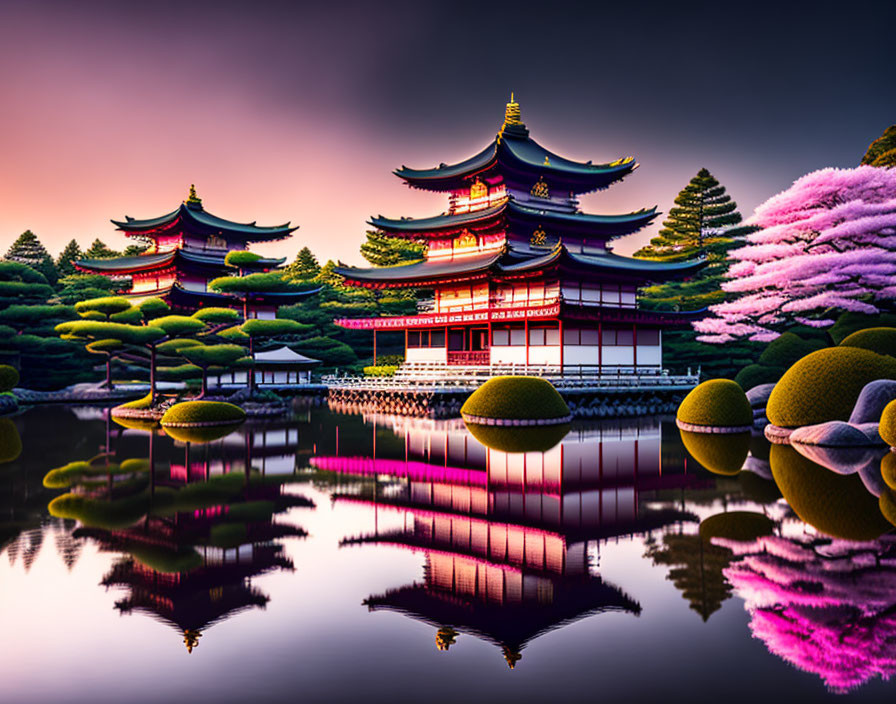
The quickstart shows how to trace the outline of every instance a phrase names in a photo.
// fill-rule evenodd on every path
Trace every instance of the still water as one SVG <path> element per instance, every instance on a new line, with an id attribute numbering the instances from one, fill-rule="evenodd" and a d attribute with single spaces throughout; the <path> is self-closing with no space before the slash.
<path id="1" fill-rule="evenodd" d="M 725 439 L 725 447 L 685 446 L 670 418 L 579 423 L 549 452 L 508 453 L 481 445 L 459 422 L 338 414 L 322 408 L 297 409 L 290 419 L 251 422 L 207 443 L 111 424 L 102 409 L 43 407 L 0 421 L 0 612 L 4 643 L 0 671 L 0 702 L 276 702 L 637 701 L 878 700 L 893 698 L 887 679 L 896 668 L 896 540 L 889 535 L 890 493 L 880 477 L 880 457 L 803 457 L 787 446 L 770 448 L 761 438 Z M 48 483 L 42 483 L 49 470 L 69 465 Z"/>

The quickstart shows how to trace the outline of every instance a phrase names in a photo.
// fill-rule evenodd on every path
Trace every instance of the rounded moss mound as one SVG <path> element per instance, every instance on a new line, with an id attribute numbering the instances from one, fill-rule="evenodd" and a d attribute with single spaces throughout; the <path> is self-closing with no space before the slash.
<path id="1" fill-rule="evenodd" d="M 878 502 L 879 510 L 889 523 L 896 527 L 896 494 L 890 489 L 886 489 L 881 492 Z"/>
<path id="2" fill-rule="evenodd" d="M 862 348 L 883 355 L 896 356 L 896 328 L 890 327 L 877 327 L 862 330 L 852 333 L 840 342 L 840 346 Z"/>
<path id="3" fill-rule="evenodd" d="M 182 427 L 180 426 L 163 426 L 164 433 L 176 441 L 194 443 L 199 444 L 212 442 L 228 435 L 238 428 L 242 424 L 242 420 L 238 422 L 210 425 Z"/>
<path id="4" fill-rule="evenodd" d="M 466 427 L 475 439 L 487 447 L 496 450 L 509 453 L 536 452 L 546 452 L 558 444 L 569 431 L 571 427 L 569 423 L 557 423 L 549 425 L 521 427 L 481 425 L 476 423 L 466 422 Z"/>
<path id="5" fill-rule="evenodd" d="M 9 419 L 0 419 L 0 464 L 14 461 L 19 457 L 22 451 L 22 442 L 18 431 L 14 423 Z"/>
<path id="6" fill-rule="evenodd" d="M 565 401 L 549 381 L 536 377 L 520 376 L 501 376 L 490 379 L 478 389 L 466 400 L 461 409 L 461 414 L 465 417 L 487 418 L 498 420 L 544 420 L 562 423 L 570 420 L 570 411 Z"/>
<path id="7" fill-rule="evenodd" d="M 776 385 L 769 399 L 766 409 L 766 415 L 772 424 L 786 428 L 792 428 L 835 420 L 848 421 L 860 393 L 867 383 L 880 379 L 896 379 L 896 359 L 855 347 L 832 347 L 811 353 L 793 365 Z"/>
<path id="8" fill-rule="evenodd" d="M 123 409 L 136 410 L 150 410 L 152 407 L 152 394 L 148 394 L 143 397 L 121 404 L 113 408 L 112 413 L 114 415 L 116 411 Z"/>
<path id="9" fill-rule="evenodd" d="M 882 459 L 880 468 L 882 477 L 887 486 L 896 491 L 896 453 L 892 452 L 888 452 Z"/>
<path id="10" fill-rule="evenodd" d="M 16 387 L 19 382 L 19 373 L 15 368 L 9 365 L 0 365 L 0 392 L 6 392 L 11 390 Z"/>
<path id="11" fill-rule="evenodd" d="M 738 371 L 734 381 L 746 391 L 760 385 L 768 383 L 776 383 L 784 373 L 784 369 L 777 367 L 770 367 L 757 364 L 751 364 Z"/>
<path id="12" fill-rule="evenodd" d="M 826 347 L 825 343 L 818 339 L 806 340 L 791 332 L 786 332 L 770 342 L 759 358 L 759 364 L 767 367 L 788 368 L 805 356 L 819 349 Z"/>
<path id="13" fill-rule="evenodd" d="M 751 433 L 747 431 L 739 433 L 723 434 L 698 433 L 680 430 L 681 437 L 685 448 L 700 465 L 712 473 L 725 476 L 732 476 L 740 472 L 748 456 L 751 440 Z"/>
<path id="14" fill-rule="evenodd" d="M 858 474 L 840 475 L 826 469 L 804 457 L 794 449 L 785 445 L 773 445 L 769 454 L 773 476 L 785 499 L 800 519 L 831 537 L 861 541 L 875 539 L 892 528 L 879 511 L 878 499 L 866 489 Z"/>
<path id="15" fill-rule="evenodd" d="M 175 405 L 166 411 L 161 420 L 161 426 L 166 427 L 199 427 L 209 425 L 238 423 L 245 420 L 246 414 L 240 407 L 226 402 L 206 401 L 187 401 Z"/>
<path id="16" fill-rule="evenodd" d="M 781 494 L 777 486 L 774 481 L 762 477 L 751 471 L 744 471 L 739 474 L 737 478 L 740 485 L 741 495 L 745 500 L 762 505 L 770 505 L 776 502 L 781 498 Z"/>
<path id="17" fill-rule="evenodd" d="M 80 521 L 85 526 L 115 530 L 132 526 L 145 516 L 150 507 L 151 501 L 148 493 L 145 492 L 128 497 L 110 501 L 94 499 L 82 495 L 69 493 L 57 497 L 48 504 L 48 512 L 55 517 Z"/>
<path id="18" fill-rule="evenodd" d="M 705 541 L 715 537 L 743 542 L 750 542 L 759 537 L 772 534 L 774 526 L 774 522 L 764 514 L 747 511 L 733 511 L 710 516 L 699 525 L 699 534 Z"/>
<path id="19" fill-rule="evenodd" d="M 726 379 L 712 379 L 700 384 L 688 393 L 679 406 L 676 417 L 677 421 L 693 426 L 720 427 L 748 427 L 752 425 L 753 415 L 751 406 L 743 389 L 736 382 Z"/>
<path id="20" fill-rule="evenodd" d="M 884 409 L 881 416 L 879 427 L 879 432 L 880 436 L 888 445 L 892 447 L 896 446 L 896 401 L 891 401 Z"/>
<path id="21" fill-rule="evenodd" d="M 137 430 L 151 432 L 155 431 L 160 427 L 158 420 L 149 417 L 145 418 L 124 417 L 112 415 L 112 420 L 117 424 L 127 429 Z"/>

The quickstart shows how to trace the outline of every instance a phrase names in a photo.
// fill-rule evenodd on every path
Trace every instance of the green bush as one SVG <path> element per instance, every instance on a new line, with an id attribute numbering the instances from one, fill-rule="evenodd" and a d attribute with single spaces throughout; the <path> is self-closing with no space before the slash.
<path id="1" fill-rule="evenodd" d="M 9 365 L 0 365 L 0 393 L 10 391 L 18 385 L 20 378 L 17 369 Z"/>
<path id="2" fill-rule="evenodd" d="M 840 342 L 840 346 L 848 346 L 860 348 L 872 351 L 882 355 L 888 355 L 896 357 L 896 328 L 890 327 L 878 327 L 866 329 L 852 333 Z"/>
<path id="3" fill-rule="evenodd" d="M 752 425 L 753 419 L 752 409 L 744 391 L 736 382 L 726 379 L 712 379 L 702 383 L 688 393 L 679 406 L 676 417 L 680 421 L 690 424 L 704 426 L 725 426 L 732 427 Z"/>
<path id="4" fill-rule="evenodd" d="M 374 366 L 367 366 L 362 369 L 365 376 L 378 377 L 389 377 L 394 375 L 398 368 L 397 366 L 391 365 L 378 365 Z"/>
<path id="5" fill-rule="evenodd" d="M 743 542 L 750 542 L 762 536 L 771 535 L 774 528 L 774 522 L 764 514 L 747 511 L 731 511 L 711 516 L 702 521 L 699 527 L 699 535 L 705 540 L 720 538 Z"/>
<path id="6" fill-rule="evenodd" d="M 7 418 L 0 418 L 0 464 L 11 462 L 17 459 L 20 455 L 22 451 L 22 442 L 17 428 L 11 420 Z"/>
<path id="7" fill-rule="evenodd" d="M 241 317 L 240 313 L 234 309 L 217 307 L 210 307 L 206 308 L 202 308 L 193 313 L 192 317 L 202 321 L 202 322 L 216 324 L 239 321 Z"/>
<path id="8" fill-rule="evenodd" d="M 229 266 L 238 268 L 240 267 L 254 264 L 263 258 L 259 254 L 244 250 L 229 251 L 225 258 L 225 264 Z"/>
<path id="9" fill-rule="evenodd" d="M 869 382 L 880 379 L 896 379 L 896 359 L 855 347 L 833 347 L 816 351 L 805 357 L 792 366 L 777 383 L 768 401 L 766 414 L 770 422 L 778 426 L 790 428 L 836 420 L 848 421 L 862 388 Z"/>
<path id="10" fill-rule="evenodd" d="M 87 526 L 112 530 L 116 530 L 132 526 L 145 516 L 150 507 L 151 501 L 148 491 L 117 500 L 100 500 L 77 494 L 68 493 L 57 497 L 49 503 L 48 510 L 51 515 L 59 518 L 77 520 Z"/>
<path id="11" fill-rule="evenodd" d="M 135 560 L 157 573 L 168 574 L 186 573 L 198 568 L 202 565 L 202 557 L 195 549 L 187 547 L 179 548 L 175 550 L 161 545 L 157 545 L 133 543 L 128 546 L 127 550 Z"/>
<path id="12" fill-rule="evenodd" d="M 776 383 L 784 373 L 785 369 L 774 367 L 768 367 L 758 364 L 750 364 L 739 371 L 735 377 L 735 381 L 743 390 L 747 391 L 757 386 L 768 383 Z"/>
<path id="13" fill-rule="evenodd" d="M 152 394 L 151 393 L 142 397 L 119 405 L 115 409 L 149 410 L 152 408 Z"/>
<path id="14" fill-rule="evenodd" d="M 881 314 L 871 315 L 848 312 L 841 315 L 833 326 L 828 329 L 828 333 L 835 344 L 839 344 L 852 333 L 869 328 L 884 327 L 896 327 L 896 314 Z"/>
<path id="15" fill-rule="evenodd" d="M 488 380 L 468 397 L 461 409 L 462 414 L 487 418 L 528 420 L 562 418 L 569 416 L 570 411 L 565 401 L 550 382 L 538 377 L 520 376 L 498 376 Z"/>
<path id="16" fill-rule="evenodd" d="M 878 498 L 867 491 L 858 474 L 839 475 L 809 460 L 787 445 L 772 445 L 770 455 L 772 474 L 786 501 L 799 518 L 829 536 L 843 539 L 861 541 L 874 540 L 892 528 L 880 512 Z"/>
<path id="17" fill-rule="evenodd" d="M 230 434 L 242 424 L 242 421 L 212 425 L 188 427 L 163 426 L 164 433 L 176 441 L 185 443 L 202 444 L 212 442 Z"/>
<path id="18" fill-rule="evenodd" d="M 569 423 L 563 423 L 541 426 L 491 426 L 474 423 L 466 423 L 467 428 L 473 437 L 488 448 L 508 453 L 537 452 L 546 452 L 558 444 L 566 435 L 571 427 Z"/>
<path id="19" fill-rule="evenodd" d="M 770 342 L 759 358 L 759 364 L 763 366 L 787 369 L 800 359 L 811 353 L 828 346 L 823 342 L 817 339 L 805 340 L 790 332 L 786 332 Z"/>
<path id="20" fill-rule="evenodd" d="M 896 401 L 891 401 L 884 409 L 880 418 L 879 433 L 881 437 L 886 443 L 892 447 L 896 447 Z"/>
<path id="21" fill-rule="evenodd" d="M 748 456 L 751 440 L 751 432 L 745 431 L 740 433 L 726 434 L 695 432 L 680 430 L 681 438 L 685 448 L 697 463 L 712 473 L 724 476 L 734 476 L 740 472 Z"/>
<path id="22" fill-rule="evenodd" d="M 242 422 L 246 416 L 245 411 L 238 406 L 226 402 L 206 401 L 188 401 L 174 405 L 166 411 L 161 420 L 162 427 L 168 425 L 226 423 Z"/>
<path id="23" fill-rule="evenodd" d="M 171 381 L 187 381 L 201 378 L 202 374 L 202 370 L 197 366 L 193 364 L 183 364 L 175 366 L 161 366 L 157 368 L 157 375 L 160 380 Z"/>

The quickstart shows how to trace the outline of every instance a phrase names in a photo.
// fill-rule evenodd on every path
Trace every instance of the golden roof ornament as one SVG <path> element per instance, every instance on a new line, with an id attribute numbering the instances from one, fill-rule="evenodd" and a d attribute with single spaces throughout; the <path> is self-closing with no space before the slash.
<path id="1" fill-rule="evenodd" d="M 478 176 L 475 181 L 471 184 L 470 195 L 470 199 L 476 199 L 486 197 L 488 194 L 488 187 Z"/>
<path id="2" fill-rule="evenodd" d="M 198 196 L 194 184 L 190 185 L 188 200 L 187 198 L 186 203 L 188 205 L 193 205 L 201 207 L 202 205 L 202 200 Z"/>
<path id="3" fill-rule="evenodd" d="M 191 654 L 193 649 L 198 646 L 198 641 L 202 634 L 199 630 L 189 629 L 184 630 L 184 643 L 189 653 Z"/>
<path id="4" fill-rule="evenodd" d="M 513 125 L 522 125 L 520 104 L 515 101 L 513 92 L 512 91 L 510 101 L 506 104 L 504 126 Z"/>
<path id="5" fill-rule="evenodd" d="M 503 646 L 502 651 L 504 658 L 510 669 L 514 669 L 516 664 L 521 658 L 521 653 L 518 651 L 507 646 Z"/>
<path id="6" fill-rule="evenodd" d="M 438 630 L 436 636 L 436 644 L 439 651 L 447 651 L 451 645 L 455 644 L 458 633 L 456 630 L 450 627 L 443 627 Z"/>
<path id="7" fill-rule="evenodd" d="M 550 199 L 550 193 L 549 188 L 542 175 L 530 190 L 530 194 L 534 197 L 545 199 Z"/>
<path id="8" fill-rule="evenodd" d="M 532 233 L 530 240 L 530 245 L 537 247 L 542 247 L 547 246 L 547 236 L 545 230 L 540 226 Z"/>

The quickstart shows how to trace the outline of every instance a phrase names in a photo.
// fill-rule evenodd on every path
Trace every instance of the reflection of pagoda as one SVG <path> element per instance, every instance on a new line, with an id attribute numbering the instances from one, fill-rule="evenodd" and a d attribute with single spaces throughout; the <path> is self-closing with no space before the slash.
<path id="1" fill-rule="evenodd" d="M 652 530 L 672 522 L 692 519 L 691 515 L 671 509 L 653 510 L 639 506 L 638 492 L 689 485 L 696 478 L 685 474 L 663 474 L 659 465 L 660 432 L 657 424 L 608 424 L 589 430 L 576 429 L 546 453 L 509 454 L 484 447 L 458 423 L 393 419 L 395 432 L 404 435 L 403 456 L 393 446 L 379 441 L 369 457 L 320 456 L 311 459 L 314 468 L 343 475 L 367 477 L 332 494 L 335 501 L 361 502 L 373 508 L 377 516 L 392 513 L 400 527 L 376 529 L 371 533 L 345 539 L 341 545 L 383 545 L 425 554 L 424 580 L 365 600 L 370 610 L 395 610 L 437 627 L 436 644 L 446 650 L 460 633 L 468 633 L 500 646 L 510 667 L 520 659 L 522 647 L 539 635 L 589 615 L 608 611 L 641 612 L 638 604 L 592 571 L 593 546 L 610 537 Z"/>
<path id="2" fill-rule="evenodd" d="M 148 245 L 148 250 L 137 256 L 100 260 L 79 260 L 74 265 L 81 271 L 113 277 L 131 277 L 131 288 L 124 294 L 136 299 L 157 296 L 167 300 L 175 309 L 194 310 L 202 305 L 236 307 L 240 303 L 232 296 L 213 292 L 208 289 L 208 283 L 216 278 L 235 274 L 235 270 L 225 265 L 227 252 L 247 249 L 250 243 L 288 239 L 296 228 L 287 224 L 264 228 L 253 223 L 238 223 L 215 216 L 204 209 L 192 186 L 188 199 L 172 212 L 155 218 L 140 220 L 128 217 L 123 221 L 111 221 L 126 235 Z M 253 294 L 251 307 L 255 316 L 275 310 L 281 305 L 290 304 L 309 293 L 303 292 Z M 253 262 L 241 264 L 244 273 L 269 271 L 283 265 L 284 259 L 260 258 Z"/>
<path id="3" fill-rule="evenodd" d="M 304 497 L 284 491 L 284 486 L 297 479 L 293 473 L 260 474 L 254 464 L 266 454 L 237 433 L 236 451 L 223 440 L 202 444 L 188 443 L 179 448 L 171 441 L 156 450 L 157 437 L 150 435 L 152 483 L 147 476 L 145 488 L 73 487 L 73 492 L 90 498 L 94 505 L 91 515 L 97 515 L 111 496 L 109 505 L 136 497 L 145 497 L 144 515 L 127 528 L 91 527 L 88 520 L 75 534 L 93 539 L 102 550 L 123 555 L 102 580 L 102 585 L 127 589 L 126 595 L 115 603 L 120 613 L 142 612 L 176 629 L 183 636 L 188 652 L 192 652 L 203 632 L 216 623 L 252 608 L 264 608 L 270 598 L 251 583 L 254 577 L 274 571 L 294 569 L 292 561 L 284 555 L 283 539 L 306 536 L 305 530 L 275 518 L 293 507 L 313 507 L 314 503 Z M 287 453 L 291 436 L 287 435 L 278 451 Z M 247 430 L 249 437 L 259 431 Z"/>

